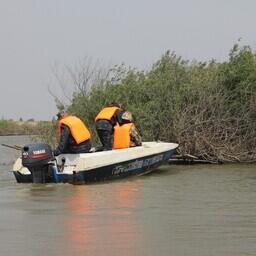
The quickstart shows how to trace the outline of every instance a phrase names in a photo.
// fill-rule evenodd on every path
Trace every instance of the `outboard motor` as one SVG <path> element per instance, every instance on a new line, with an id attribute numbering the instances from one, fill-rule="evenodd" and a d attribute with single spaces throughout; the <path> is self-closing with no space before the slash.
<path id="1" fill-rule="evenodd" d="M 51 163 L 49 162 L 54 159 L 53 154 L 51 148 L 48 144 L 40 143 L 34 143 L 36 144 L 31 144 L 25 145 L 22 149 L 22 164 L 23 166 L 28 168 L 32 175 L 32 179 L 33 183 L 46 183 L 50 181 L 50 174 L 51 176 L 50 167 Z"/>

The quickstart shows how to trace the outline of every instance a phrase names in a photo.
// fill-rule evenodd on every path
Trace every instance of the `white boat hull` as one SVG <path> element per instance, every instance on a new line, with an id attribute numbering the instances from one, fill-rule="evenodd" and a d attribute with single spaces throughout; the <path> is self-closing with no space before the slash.
<path id="1" fill-rule="evenodd" d="M 127 177 L 133 175 L 140 175 L 148 173 L 152 171 L 157 167 L 166 163 L 174 153 L 178 145 L 174 143 L 156 142 L 145 142 L 139 147 L 99 152 L 78 154 L 63 154 L 56 157 L 56 161 L 52 161 L 49 165 L 49 176 L 46 182 L 53 182 L 60 183 L 58 182 L 77 184 L 95 182 L 105 180 Z M 21 164 L 21 159 L 18 159 L 14 165 L 13 171 L 16 178 L 17 182 L 33 182 L 32 176 L 30 171 Z"/>

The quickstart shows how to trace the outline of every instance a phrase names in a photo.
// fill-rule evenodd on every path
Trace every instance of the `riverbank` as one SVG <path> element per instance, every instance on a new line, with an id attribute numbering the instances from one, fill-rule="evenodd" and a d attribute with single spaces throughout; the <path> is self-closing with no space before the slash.
<path id="1" fill-rule="evenodd" d="M 4 119 L 0 119 L 0 136 L 12 136 L 31 135 L 39 135 L 40 133 L 41 127 L 45 125 L 49 126 L 51 122 L 49 121 L 33 121 L 35 120 L 21 121 L 10 120 Z"/>

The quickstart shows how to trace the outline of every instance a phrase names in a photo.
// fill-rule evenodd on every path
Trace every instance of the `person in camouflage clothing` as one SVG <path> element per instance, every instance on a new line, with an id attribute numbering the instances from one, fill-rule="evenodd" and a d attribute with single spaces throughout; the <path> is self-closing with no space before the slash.
<path id="1" fill-rule="evenodd" d="M 142 140 L 138 130 L 137 129 L 134 124 L 134 126 L 130 129 L 130 147 L 141 146 L 142 144 Z M 132 115 L 129 111 L 125 111 L 122 115 L 121 117 L 122 121 L 123 124 L 128 123 L 134 122 L 133 121 Z"/>
<path id="2" fill-rule="evenodd" d="M 135 128 L 137 127 L 132 127 L 130 131 L 130 135 L 131 139 L 130 143 L 130 147 L 139 146 L 143 145 L 142 144 L 142 140 L 140 135 L 137 129 Z"/>

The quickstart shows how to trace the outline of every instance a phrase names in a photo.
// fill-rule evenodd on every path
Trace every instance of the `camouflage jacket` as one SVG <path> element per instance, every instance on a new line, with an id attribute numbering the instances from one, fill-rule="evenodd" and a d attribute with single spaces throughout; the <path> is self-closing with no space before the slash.
<path id="1" fill-rule="evenodd" d="M 141 136 L 140 135 L 138 131 L 135 127 L 132 127 L 130 131 L 130 139 L 131 137 L 130 146 L 132 147 L 137 146 L 141 146 L 142 142 Z"/>

